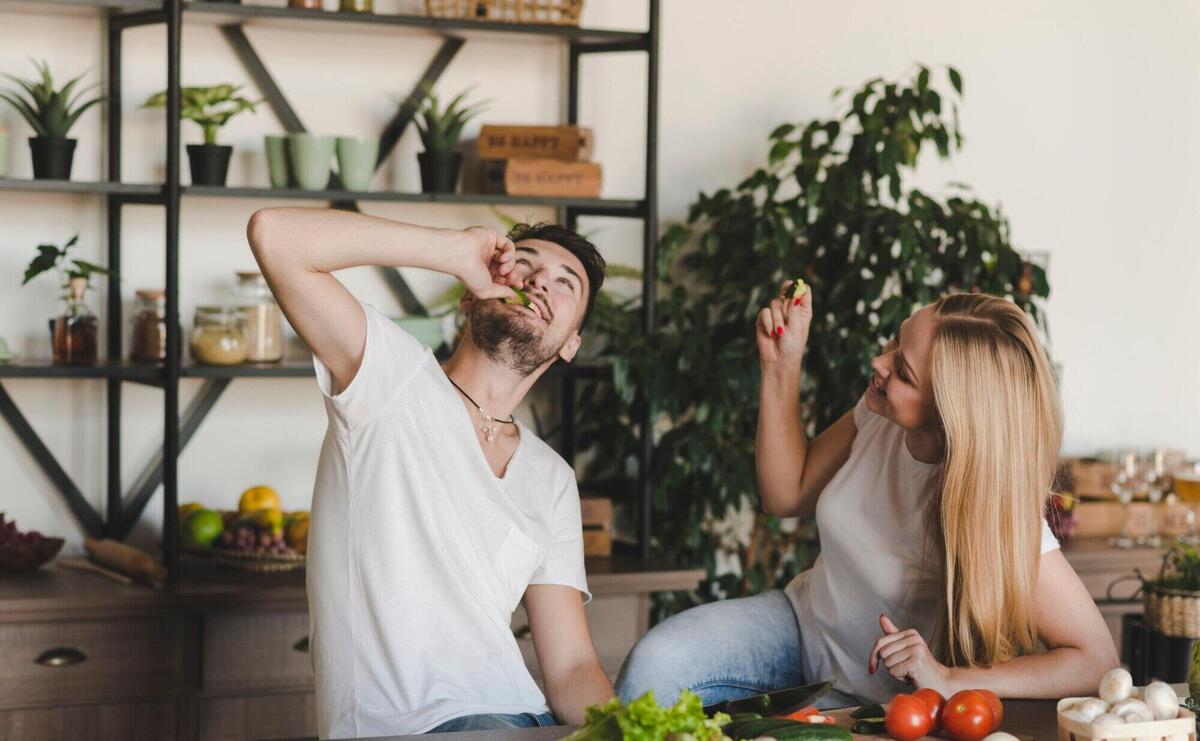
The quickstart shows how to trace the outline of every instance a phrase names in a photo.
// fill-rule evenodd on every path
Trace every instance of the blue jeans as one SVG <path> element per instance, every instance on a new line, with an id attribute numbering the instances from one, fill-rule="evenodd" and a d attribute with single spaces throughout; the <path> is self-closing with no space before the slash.
<path id="1" fill-rule="evenodd" d="M 522 714 L 482 714 L 463 716 L 449 720 L 432 729 L 427 733 L 438 733 L 493 730 L 515 728 L 532 728 L 554 726 L 559 725 L 550 713 L 541 714 L 524 713 Z"/>
<path id="2" fill-rule="evenodd" d="M 704 604 L 674 615 L 653 628 L 636 644 L 623 665 L 615 689 L 626 703 L 652 689 L 660 705 L 669 706 L 676 702 L 680 691 L 686 689 L 696 692 L 705 706 L 767 692 L 822 681 L 827 678 L 802 676 L 800 631 L 792 604 L 781 590 L 773 590 L 751 597 Z M 823 709 L 859 705 L 857 698 L 833 690 L 816 702 Z"/>

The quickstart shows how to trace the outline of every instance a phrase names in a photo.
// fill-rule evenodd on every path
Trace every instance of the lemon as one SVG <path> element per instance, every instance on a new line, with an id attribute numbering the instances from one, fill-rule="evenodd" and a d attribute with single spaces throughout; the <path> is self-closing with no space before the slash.
<path id="1" fill-rule="evenodd" d="M 260 485 L 249 488 L 242 493 L 238 507 L 239 513 L 245 513 L 265 509 L 281 510 L 281 506 L 279 496 L 275 490 L 265 485 Z"/>

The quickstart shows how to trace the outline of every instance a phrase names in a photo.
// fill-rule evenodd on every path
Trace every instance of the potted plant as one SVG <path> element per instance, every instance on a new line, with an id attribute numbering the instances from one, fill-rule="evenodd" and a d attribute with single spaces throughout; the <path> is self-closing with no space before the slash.
<path id="1" fill-rule="evenodd" d="M 418 154 L 423 193 L 453 193 L 456 189 L 463 158 L 461 152 L 455 151 L 467 122 L 485 109 L 486 101 L 468 107 L 463 101 L 470 90 L 458 93 L 444 108 L 440 107 L 438 97 L 431 91 L 427 91 L 421 105 L 417 126 L 425 151 Z"/>
<path id="2" fill-rule="evenodd" d="M 1200 546 L 1181 544 L 1171 546 L 1165 554 L 1159 574 L 1155 578 L 1143 580 L 1144 605 L 1147 625 L 1154 630 L 1167 636 L 1200 639 Z"/>
<path id="3" fill-rule="evenodd" d="M 33 61 L 41 79 L 28 80 L 4 74 L 22 89 L 0 91 L 0 97 L 14 107 L 34 130 L 37 135 L 29 139 L 35 179 L 69 179 L 77 140 L 68 138 L 69 131 L 87 109 L 104 99 L 103 94 L 82 102 L 86 92 L 97 84 L 74 90 L 83 75 L 73 78 L 60 89 L 56 89 L 46 61 Z"/>
<path id="4" fill-rule="evenodd" d="M 207 87 L 182 87 L 180 117 L 192 121 L 200 126 L 203 132 L 204 143 L 186 145 L 193 184 L 225 186 L 232 146 L 216 144 L 217 133 L 232 117 L 245 111 L 254 111 L 257 103 L 237 94 L 241 86 L 221 84 Z M 166 90 L 150 96 L 143 104 L 144 108 L 165 107 L 167 99 Z"/>
<path id="5" fill-rule="evenodd" d="M 76 365 L 94 363 L 98 357 L 98 319 L 85 302 L 85 294 L 90 285 L 91 276 L 98 274 L 107 275 L 112 274 L 107 268 L 76 258 L 70 258 L 70 265 L 66 265 L 70 250 L 77 245 L 79 237 L 78 233 L 61 247 L 53 244 L 38 244 L 38 254 L 27 267 L 22 282 L 23 286 L 38 275 L 51 269 L 58 271 L 62 292 L 63 307 L 58 316 L 50 319 L 54 363 Z"/>

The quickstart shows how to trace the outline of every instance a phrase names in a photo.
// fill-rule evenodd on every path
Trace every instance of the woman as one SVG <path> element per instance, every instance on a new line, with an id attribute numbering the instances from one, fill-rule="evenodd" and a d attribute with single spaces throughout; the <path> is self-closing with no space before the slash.
<path id="1" fill-rule="evenodd" d="M 693 689 L 706 704 L 816 681 L 832 680 L 836 690 L 823 707 L 885 701 L 898 692 L 929 687 L 947 696 L 964 688 L 989 688 L 1002 697 L 1052 698 L 1092 693 L 1103 673 L 1117 664 L 1116 650 L 1105 624 L 1088 593 L 1059 550 L 1042 516 L 1061 445 L 1062 419 L 1054 380 L 1029 318 L 1012 302 L 980 294 L 953 294 L 915 312 L 872 364 L 874 374 L 860 402 L 812 441 L 807 441 L 799 409 L 802 362 L 813 312 L 811 293 L 793 301 L 787 284 L 780 297 L 759 313 L 756 330 L 763 379 L 755 455 L 764 510 L 779 517 L 817 516 L 822 551 L 814 566 L 780 591 L 700 606 L 663 621 L 642 639 L 628 657 L 616 689 L 625 700 L 652 689 L 661 702 L 672 702 L 680 689 Z"/>

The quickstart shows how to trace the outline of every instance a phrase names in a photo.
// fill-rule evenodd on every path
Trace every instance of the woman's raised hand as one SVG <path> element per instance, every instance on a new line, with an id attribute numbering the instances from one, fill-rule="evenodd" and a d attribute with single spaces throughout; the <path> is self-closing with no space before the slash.
<path id="1" fill-rule="evenodd" d="M 799 366 L 806 347 L 813 314 L 812 291 L 808 290 L 798 299 L 791 298 L 794 281 L 788 281 L 783 284 L 779 296 L 759 312 L 756 323 L 756 336 L 761 364 L 766 365 Z"/>

